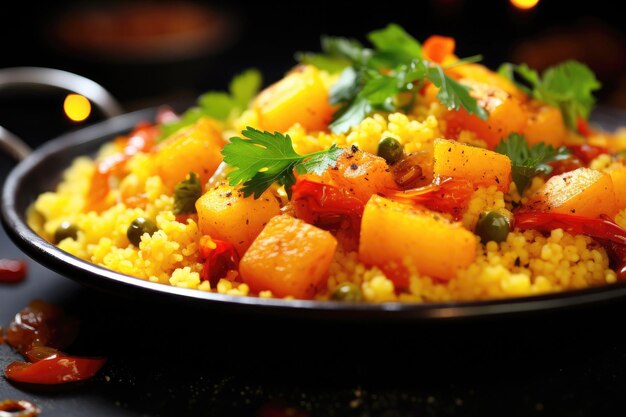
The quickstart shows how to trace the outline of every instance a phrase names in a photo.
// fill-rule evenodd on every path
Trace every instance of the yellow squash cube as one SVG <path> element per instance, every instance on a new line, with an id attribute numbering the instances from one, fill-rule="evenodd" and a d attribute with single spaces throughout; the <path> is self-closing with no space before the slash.
<path id="1" fill-rule="evenodd" d="M 269 290 L 277 297 L 291 296 L 304 299 L 313 297 L 320 289 L 324 287 L 330 265 L 335 253 L 337 242 L 332 234 L 288 215 L 282 215 L 272 218 L 250 247 L 241 260 L 239 267 L 241 276 L 254 292 Z"/>
<path id="2" fill-rule="evenodd" d="M 208 190 L 196 203 L 199 227 L 202 233 L 216 239 L 224 240 L 233 244 L 241 257 L 270 219 L 280 213 L 279 202 L 270 191 L 264 192 L 259 199 L 255 199 L 251 196 L 244 198 L 242 192 L 237 188 L 222 184 Z"/>

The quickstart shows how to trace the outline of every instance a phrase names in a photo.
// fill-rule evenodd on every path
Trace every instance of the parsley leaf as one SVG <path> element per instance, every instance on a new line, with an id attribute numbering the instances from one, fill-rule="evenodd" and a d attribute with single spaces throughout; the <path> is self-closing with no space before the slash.
<path id="1" fill-rule="evenodd" d="M 516 74 L 531 87 L 529 88 L 522 84 L 518 83 L 521 88 L 534 98 L 560 108 L 565 122 L 570 129 L 576 130 L 579 117 L 587 121 L 594 105 L 595 100 L 592 93 L 602 86 L 593 73 L 586 65 L 574 60 L 569 60 L 558 65 L 548 68 L 540 76 L 538 72 L 530 68 L 525 64 L 518 65 L 504 64 L 499 69 L 499 73 L 514 81 L 514 75 Z"/>
<path id="2" fill-rule="evenodd" d="M 246 109 L 250 101 L 259 92 L 262 82 L 262 78 L 260 72 L 255 69 L 249 69 L 244 72 L 234 77 L 229 86 L 229 93 L 223 92 L 208 92 L 200 96 L 198 100 L 198 106 L 189 109 L 181 115 L 179 120 L 161 125 L 160 130 L 160 139 L 164 139 L 182 128 L 191 125 L 203 117 L 211 117 L 222 121 L 226 120 L 230 117 L 238 115 Z"/>
<path id="3" fill-rule="evenodd" d="M 542 142 L 530 147 L 522 135 L 515 133 L 511 133 L 506 139 L 502 139 L 500 143 L 496 146 L 495 151 L 501 154 L 508 156 L 511 161 L 512 169 L 512 177 L 518 191 L 521 196 L 534 176 L 541 174 L 549 174 L 553 168 L 547 163 L 552 161 L 561 160 L 567 158 L 570 152 L 567 148 L 563 147 L 555 148 Z"/>
<path id="4" fill-rule="evenodd" d="M 290 136 L 278 132 L 272 133 L 248 127 L 241 133 L 246 139 L 234 136 L 221 152 L 224 157 L 224 162 L 236 168 L 228 174 L 229 184 L 233 186 L 243 184 L 242 190 L 245 197 L 254 194 L 254 199 L 258 198 L 274 183 L 284 186 L 289 198 L 291 198 L 291 188 L 296 181 L 294 171 L 301 173 L 323 173 L 327 168 L 335 163 L 344 150 L 333 144 L 329 149 L 305 155 L 300 155 L 294 151 Z"/>
<path id="5" fill-rule="evenodd" d="M 173 211 L 174 215 L 196 213 L 195 202 L 202 196 L 202 187 L 196 173 L 190 171 L 189 177 L 176 184 L 174 194 L 174 207 Z"/>
<path id="6" fill-rule="evenodd" d="M 344 133 L 359 123 L 373 111 L 394 111 L 398 109 L 409 109 L 413 104 L 418 90 L 428 81 L 432 82 L 439 90 L 437 97 L 441 103 L 451 109 L 457 110 L 461 108 L 483 119 L 488 117 L 487 113 L 470 94 L 469 89 L 447 75 L 442 67 L 423 58 L 421 44 L 398 25 L 392 23 L 386 27 L 368 34 L 368 38 L 375 49 L 364 48 L 358 42 L 342 38 L 324 38 L 322 47 L 329 56 L 340 57 L 351 64 L 343 70 L 337 82 L 330 89 L 330 104 L 341 106 L 335 113 L 330 128 L 334 133 Z M 398 96 L 402 93 L 410 93 L 408 102 L 399 103 Z M 469 61 L 473 62 L 477 57 L 471 57 Z"/>
<path id="7" fill-rule="evenodd" d="M 300 52 L 296 53 L 296 60 L 303 64 L 309 64 L 332 73 L 336 73 L 341 71 L 353 62 L 361 62 L 368 53 L 357 40 L 338 37 L 322 36 L 321 39 L 322 54 L 307 52 Z"/>

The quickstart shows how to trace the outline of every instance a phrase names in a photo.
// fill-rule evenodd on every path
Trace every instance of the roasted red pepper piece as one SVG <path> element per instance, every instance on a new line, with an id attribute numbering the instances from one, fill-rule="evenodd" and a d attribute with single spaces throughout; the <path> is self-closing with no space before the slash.
<path id="1" fill-rule="evenodd" d="M 36 384 L 60 384 L 84 380 L 91 378 L 99 371 L 106 362 L 106 358 L 90 358 L 71 356 L 59 353 L 33 363 L 19 362 L 12 362 L 5 370 L 5 376 L 10 380 L 16 382 Z"/>
<path id="2" fill-rule="evenodd" d="M 201 239 L 199 251 L 201 261 L 203 264 L 203 269 L 201 273 L 202 280 L 208 280 L 214 287 L 221 277 L 222 279 L 229 270 L 237 270 L 239 262 L 239 257 L 233 244 L 226 241 L 213 239 L 206 236 Z"/>
<path id="3" fill-rule="evenodd" d="M 431 210 L 452 214 L 457 221 L 463 212 L 469 201 L 474 190 L 473 184 L 465 179 L 455 178 L 441 178 L 433 180 L 433 183 L 422 187 L 397 192 L 390 197 L 395 200 L 420 204 Z"/>
<path id="4" fill-rule="evenodd" d="M 53 348 L 63 349 L 71 344 L 76 338 L 78 331 L 78 321 L 64 313 L 62 309 L 39 300 L 34 300 L 25 308 L 16 315 L 14 320 L 7 329 L 6 338 L 7 343 L 23 354 L 29 350 L 34 346 L 49 346 Z"/>
<path id="5" fill-rule="evenodd" d="M 126 162 L 133 156 L 140 152 L 148 152 L 154 148 L 159 131 L 156 126 L 148 123 L 139 123 L 125 140 L 126 142 L 122 151 L 104 158 L 97 166 L 93 174 L 90 187 L 86 209 L 99 211 L 105 208 L 103 203 L 110 189 L 109 182 L 112 175 L 121 174 Z"/>
<path id="6" fill-rule="evenodd" d="M 594 159 L 600 155 L 603 154 L 609 153 L 609 150 L 606 148 L 598 146 L 586 144 L 580 145 L 569 145 L 568 148 L 572 151 L 572 155 L 582 161 L 586 166 Z"/>
<path id="7" fill-rule="evenodd" d="M 588 123 L 585 119 L 579 117 L 577 120 L 577 129 L 579 133 L 585 137 L 589 137 L 592 133 Z"/>
<path id="8" fill-rule="evenodd" d="M 590 236 L 598 240 L 606 250 L 611 260 L 612 266 L 616 272 L 618 279 L 626 279 L 626 231 L 614 222 L 606 218 L 592 218 L 566 214 L 542 212 L 523 212 L 515 215 L 515 226 L 520 229 L 533 229 L 541 231 L 548 231 L 559 228 L 573 234 L 582 234 Z"/>
<path id="9" fill-rule="evenodd" d="M 0 259 L 0 283 L 15 283 L 19 282 L 25 278 L 27 271 L 27 263 L 23 261 L 19 260 L 5 259 Z"/>
<path id="10" fill-rule="evenodd" d="M 524 212 L 515 214 L 515 227 L 522 229 L 533 229 L 543 231 L 549 231 L 554 229 L 561 228 L 570 233 L 575 234 L 584 234 L 599 239 L 609 240 L 618 244 L 626 245 L 626 231 L 614 222 L 608 219 L 602 218 L 595 218 L 566 214 L 546 212 Z"/>
<path id="11" fill-rule="evenodd" d="M 306 179 L 298 178 L 297 182 L 292 188 L 292 200 L 295 204 L 296 216 L 306 222 L 320 227 L 324 229 L 336 229 L 340 227 L 342 222 L 346 220 L 349 221 L 351 228 L 358 233 L 360 227 L 360 223 L 364 208 L 364 202 L 351 195 L 345 193 L 337 187 L 331 184 Z"/>

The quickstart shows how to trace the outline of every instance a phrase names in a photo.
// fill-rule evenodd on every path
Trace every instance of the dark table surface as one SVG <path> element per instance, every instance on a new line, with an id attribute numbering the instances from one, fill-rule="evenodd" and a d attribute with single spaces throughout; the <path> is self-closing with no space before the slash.
<path id="1" fill-rule="evenodd" d="M 515 416 L 544 415 L 591 416 L 623 415 L 626 411 L 626 325 L 626 300 L 574 309 L 476 320 L 396 323 L 299 320 L 293 318 L 233 315 L 217 310 L 204 310 L 146 298 L 129 299 L 122 294 L 106 294 L 89 290 L 29 260 L 29 274 L 21 284 L 0 286 L 0 325 L 8 325 L 14 314 L 36 297 L 61 306 L 82 321 L 80 337 L 70 351 L 109 357 L 106 365 L 95 379 L 74 385 L 35 390 L 12 384 L 0 376 L 0 399 L 26 399 L 42 407 L 44 416 L 249 416 L 268 417 L 291 416 Z M 0 228 L 0 258 L 27 258 L 20 252 Z M 6 345 L 0 345 L 0 368 L 21 357 Z M 4 180 L 12 163 L 0 155 L 0 184 Z"/>

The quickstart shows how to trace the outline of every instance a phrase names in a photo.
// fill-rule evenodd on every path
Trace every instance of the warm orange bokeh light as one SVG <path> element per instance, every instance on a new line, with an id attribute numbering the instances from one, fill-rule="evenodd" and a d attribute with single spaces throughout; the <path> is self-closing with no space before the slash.
<path id="1" fill-rule="evenodd" d="M 526 10 L 530 9 L 536 6 L 539 2 L 539 0 L 510 0 L 511 4 L 515 7 L 519 9 Z"/>
<path id="2" fill-rule="evenodd" d="M 89 100 L 82 95 L 74 94 L 68 94 L 65 99 L 63 107 L 66 115 L 70 120 L 78 122 L 83 121 L 89 117 L 91 110 L 91 104 Z"/>

